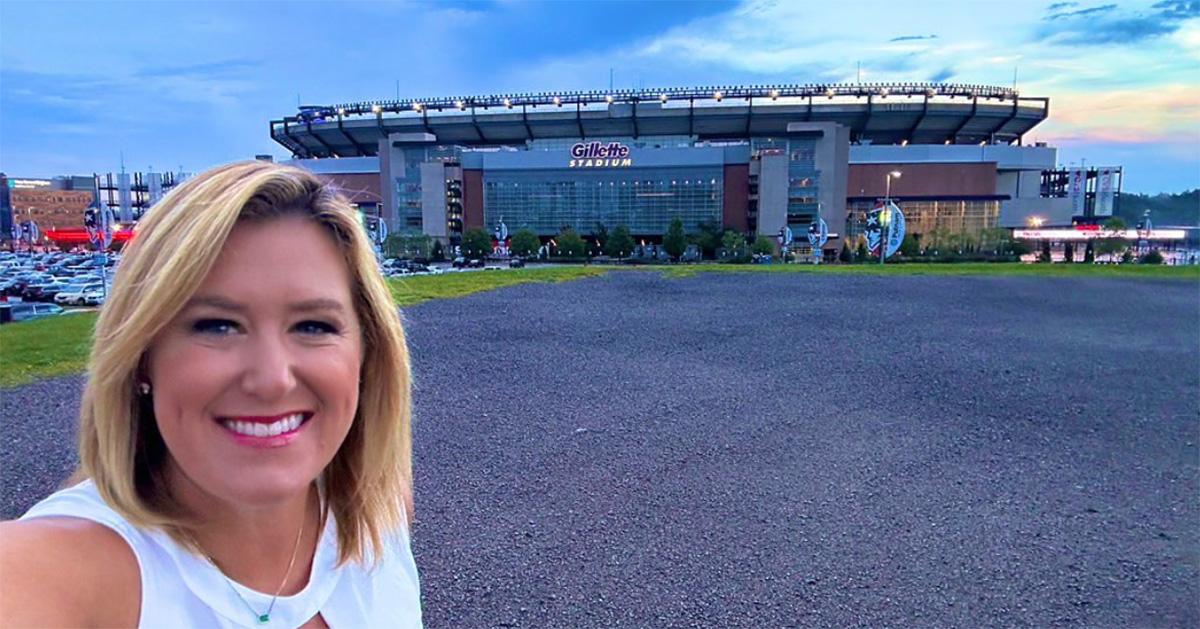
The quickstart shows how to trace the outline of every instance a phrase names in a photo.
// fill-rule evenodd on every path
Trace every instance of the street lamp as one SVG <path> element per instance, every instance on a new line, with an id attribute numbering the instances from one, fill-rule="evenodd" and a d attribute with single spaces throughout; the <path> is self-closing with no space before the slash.
<path id="1" fill-rule="evenodd" d="M 890 203 L 890 186 L 892 178 L 900 178 L 902 174 L 900 170 L 893 170 L 886 173 L 885 182 L 885 199 L 884 206 L 880 213 L 880 265 L 884 264 L 886 256 L 888 244 L 890 240 L 890 213 L 889 209 Z"/>
<path id="2" fill-rule="evenodd" d="M 1045 219 L 1037 216 L 1029 216 L 1027 219 L 1027 223 L 1033 230 L 1039 230 L 1043 224 Z M 1035 260 L 1037 260 L 1037 256 L 1041 256 L 1042 246 L 1042 240 L 1040 237 L 1035 240 L 1038 252 L 1035 256 Z M 1090 240 L 1089 245 L 1090 247 Z"/>

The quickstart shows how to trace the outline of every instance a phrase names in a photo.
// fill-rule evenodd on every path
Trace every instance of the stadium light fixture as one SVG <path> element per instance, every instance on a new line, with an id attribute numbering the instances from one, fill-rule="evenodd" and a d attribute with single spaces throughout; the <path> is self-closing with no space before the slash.
<path id="1" fill-rule="evenodd" d="M 826 96 L 831 100 L 834 96 L 835 92 L 833 88 L 827 88 L 826 92 Z"/>
<path id="2" fill-rule="evenodd" d="M 668 98 L 667 94 L 663 93 L 664 94 L 660 94 L 660 102 L 664 104 L 668 102 Z"/>
<path id="3" fill-rule="evenodd" d="M 561 98 L 557 96 L 556 95 L 553 99 L 553 103 L 557 106 L 561 107 L 562 103 Z"/>
<path id="4" fill-rule="evenodd" d="M 611 104 L 615 101 L 612 95 L 606 95 L 605 99 L 606 103 Z"/>
<path id="5" fill-rule="evenodd" d="M 1028 224 L 1035 229 L 1040 228 L 1043 224 L 1045 220 L 1041 217 L 1035 216 L 1031 216 L 1027 218 Z"/>
<path id="6" fill-rule="evenodd" d="M 372 106 L 372 112 L 376 114 L 380 114 L 382 110 L 381 106 L 377 104 L 373 105 Z"/>
<path id="7" fill-rule="evenodd" d="M 719 102 L 721 102 L 723 98 L 723 94 L 722 92 L 718 90 L 718 91 L 714 92 L 714 99 Z"/>
<path id="8" fill-rule="evenodd" d="M 880 93 L 881 98 L 885 98 L 889 95 L 889 90 L 886 88 L 882 88 L 879 93 Z"/>
<path id="9" fill-rule="evenodd" d="M 345 115 L 345 109 L 343 108 L 338 108 L 337 112 L 339 117 L 341 117 Z"/>
<path id="10" fill-rule="evenodd" d="M 421 112 L 423 108 L 422 104 L 420 103 L 413 103 L 412 106 L 413 110 L 417 112 Z"/>
<path id="11" fill-rule="evenodd" d="M 771 99 L 773 100 L 777 100 L 779 96 L 779 90 L 771 90 L 770 95 Z"/>
<path id="12" fill-rule="evenodd" d="M 460 111 L 465 109 L 465 105 L 464 101 L 460 100 L 459 100 L 455 102 L 455 105 Z"/>
<path id="13" fill-rule="evenodd" d="M 512 102 L 510 99 L 506 98 L 503 100 L 503 104 L 504 104 L 506 108 L 512 108 Z"/>

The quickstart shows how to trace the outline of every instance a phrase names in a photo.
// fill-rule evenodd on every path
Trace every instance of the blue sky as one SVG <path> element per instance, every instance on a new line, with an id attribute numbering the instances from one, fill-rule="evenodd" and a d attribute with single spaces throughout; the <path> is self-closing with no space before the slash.
<path id="1" fill-rule="evenodd" d="M 395 97 L 398 79 L 401 97 L 606 88 L 611 67 L 617 87 L 853 81 L 861 61 L 864 81 L 947 81 L 1011 86 L 1015 69 L 1022 94 L 1051 97 L 1051 118 L 1025 138 L 1058 145 L 1061 163 L 1123 164 L 1127 192 L 1177 191 L 1200 186 L 1200 0 L 1149 0 L 1138 2 L 989 1 L 857 1 L 836 3 L 763 0 L 743 2 L 530 2 L 344 3 L 324 2 L 152 3 L 0 2 L 0 170 L 12 175 L 43 176 L 116 170 L 123 151 L 128 169 L 195 170 L 261 153 L 287 154 L 268 137 L 268 120 L 295 112 L 297 100 L 317 104 Z"/>

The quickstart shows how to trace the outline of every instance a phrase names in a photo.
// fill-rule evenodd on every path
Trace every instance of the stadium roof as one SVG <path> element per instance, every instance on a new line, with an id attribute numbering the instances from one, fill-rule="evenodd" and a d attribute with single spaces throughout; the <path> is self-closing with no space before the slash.
<path id="1" fill-rule="evenodd" d="M 269 123 L 272 138 L 300 158 L 377 155 L 379 140 L 392 134 L 432 134 L 439 145 L 489 146 L 519 144 L 531 139 L 690 136 L 711 140 L 784 135 L 789 121 L 832 121 L 850 128 L 852 140 L 884 144 L 963 144 L 1020 142 L 1023 135 L 1049 116 L 1049 98 L 1021 96 L 1016 90 L 991 86 L 935 83 L 899 83 L 893 84 L 723 86 L 582 92 L 549 92 L 363 102 L 300 107 L 298 113 Z"/>

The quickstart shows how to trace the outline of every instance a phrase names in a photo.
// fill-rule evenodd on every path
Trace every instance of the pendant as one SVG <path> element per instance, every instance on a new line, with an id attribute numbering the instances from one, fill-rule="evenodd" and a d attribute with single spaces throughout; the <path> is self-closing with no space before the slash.
<path id="1" fill-rule="evenodd" d="M 265 614 L 258 616 L 258 624 L 268 624 L 270 621 L 269 614 Z"/>

